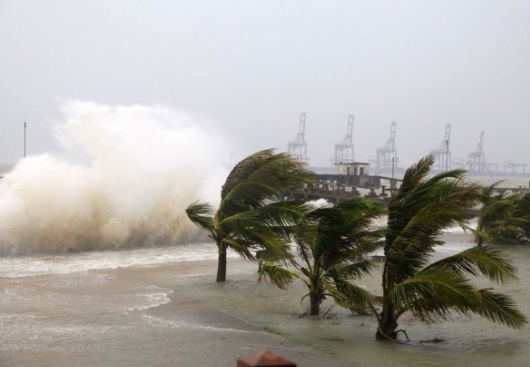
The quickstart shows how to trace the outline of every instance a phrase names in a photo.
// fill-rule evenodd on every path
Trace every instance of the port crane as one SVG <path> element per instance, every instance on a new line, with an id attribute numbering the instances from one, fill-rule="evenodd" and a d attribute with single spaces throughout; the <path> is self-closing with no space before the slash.
<path id="1" fill-rule="evenodd" d="M 397 125 L 395 122 L 392 122 L 390 128 L 390 136 L 385 145 L 377 149 L 376 154 L 376 167 L 378 172 L 387 171 L 393 170 L 394 167 L 397 167 L 399 160 L 397 157 L 397 151 L 395 147 L 395 140 Z"/>
<path id="2" fill-rule="evenodd" d="M 308 164 L 309 160 L 307 157 L 307 146 L 305 140 L 305 130 L 306 114 L 302 113 L 300 117 L 299 131 L 294 141 L 288 142 L 288 153 L 298 161 Z"/>
<path id="3" fill-rule="evenodd" d="M 435 167 L 437 167 L 436 169 L 441 172 L 443 171 L 447 171 L 450 169 L 451 159 L 451 152 L 449 148 L 450 143 L 451 125 L 447 123 L 445 130 L 444 140 L 443 141 L 438 148 L 431 150 L 430 154 L 436 159 Z"/>
<path id="4" fill-rule="evenodd" d="M 483 149 L 483 142 L 485 133 L 483 130 L 481 133 L 479 142 L 474 152 L 472 152 L 468 155 L 469 161 L 469 169 L 470 173 L 484 173 L 486 170 L 485 155 Z"/>
<path id="5" fill-rule="evenodd" d="M 335 152 L 334 159 L 332 159 L 332 164 L 346 163 L 350 163 L 354 162 L 354 147 L 352 139 L 353 126 L 354 122 L 354 116 L 350 115 L 348 119 L 347 132 L 342 142 L 335 145 Z"/>

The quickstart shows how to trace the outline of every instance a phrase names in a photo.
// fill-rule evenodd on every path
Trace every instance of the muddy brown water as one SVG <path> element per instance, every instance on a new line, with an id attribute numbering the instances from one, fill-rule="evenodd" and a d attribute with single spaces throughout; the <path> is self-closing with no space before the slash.
<path id="1" fill-rule="evenodd" d="M 0 259 L 0 366 L 234 366 L 237 357 L 265 349 L 270 349 L 295 361 L 300 366 L 447 366 L 486 367 L 504 365 L 527 366 L 530 359 L 530 329 L 514 330 L 477 318 L 454 317 L 447 321 L 428 325 L 404 319 L 400 323 L 411 339 L 411 343 L 404 345 L 374 341 L 375 321 L 371 316 L 353 316 L 346 310 L 326 303 L 327 315 L 323 318 L 300 317 L 307 305 L 299 302 L 305 291 L 302 283 L 295 283 L 286 291 L 256 281 L 256 266 L 232 256 L 229 260 L 228 281 L 224 284 L 215 284 L 215 250 L 210 243 L 195 246 L 49 256 Z M 505 251 L 509 253 L 519 270 L 520 281 L 509 285 L 495 287 L 513 297 L 522 311 L 530 317 L 530 247 L 506 246 Z M 436 256 L 444 256 L 471 245 L 468 236 L 448 233 L 445 246 L 437 251 Z M 372 276 L 363 279 L 358 283 L 377 293 L 380 281 L 377 270 Z"/>

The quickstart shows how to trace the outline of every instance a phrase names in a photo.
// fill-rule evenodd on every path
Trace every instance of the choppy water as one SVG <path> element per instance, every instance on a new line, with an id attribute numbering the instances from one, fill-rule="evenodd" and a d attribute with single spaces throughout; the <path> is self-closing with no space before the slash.
<path id="1" fill-rule="evenodd" d="M 332 317 L 322 320 L 316 320 L 309 318 L 297 318 L 296 314 L 306 309 L 307 305 L 300 305 L 299 300 L 306 292 L 302 285 L 298 284 L 285 291 L 280 291 L 272 287 L 262 285 L 258 287 L 252 281 L 255 277 L 255 269 L 249 268 L 248 272 L 231 277 L 232 281 L 221 287 L 210 284 L 211 280 L 204 277 L 200 287 L 194 286 L 204 299 L 216 305 L 231 314 L 249 321 L 260 327 L 269 327 L 289 339 L 333 355 L 356 366 L 372 367 L 389 365 L 398 367 L 419 366 L 445 366 L 490 367 L 502 365 L 517 366 L 527 366 L 530 359 L 530 327 L 520 330 L 514 330 L 494 324 L 479 318 L 468 318 L 456 316 L 452 320 L 428 325 L 401 320 L 401 328 L 406 329 L 411 341 L 410 345 L 376 342 L 374 338 L 376 327 L 375 320 L 368 316 L 353 316 L 339 307 L 333 307 L 330 312 Z M 530 316 L 530 247 L 508 246 L 504 249 L 510 253 L 519 270 L 520 281 L 509 285 L 494 287 L 513 297 L 524 314 Z M 457 238 L 453 243 L 449 242 L 436 256 L 445 256 L 472 245 Z M 360 281 L 368 289 L 378 292 L 380 282 L 379 273 Z M 444 339 L 441 343 L 424 342 L 435 338 Z"/>
<path id="2" fill-rule="evenodd" d="M 446 322 L 430 325 L 402 322 L 413 342 L 409 345 L 375 342 L 375 322 L 370 316 L 353 316 L 338 307 L 333 307 L 327 319 L 298 318 L 306 305 L 299 302 L 305 291 L 301 283 L 296 283 L 285 292 L 266 284 L 256 284 L 256 265 L 240 261 L 233 254 L 229 260 L 229 281 L 222 285 L 214 283 L 215 261 L 207 268 L 194 269 L 192 260 L 213 260 L 217 257 L 213 244 L 199 244 L 172 247 L 85 253 L 56 256 L 10 257 L 0 258 L 0 355 L 7 354 L 16 359 L 32 353 L 51 353 L 57 356 L 102 349 L 105 356 L 120 355 L 124 335 L 130 335 L 129 344 L 144 343 L 190 328 L 179 322 L 168 323 L 136 312 L 169 303 L 169 296 L 174 293 L 189 295 L 261 329 L 273 332 L 292 342 L 333 355 L 351 366 L 448 366 L 489 367 L 505 364 L 512 366 L 526 366 L 530 356 L 530 329 L 513 330 L 476 318 L 471 319 L 457 317 Z M 513 296 L 524 313 L 530 316 L 530 247 L 507 246 L 506 249 L 519 269 L 520 282 L 502 287 L 502 291 Z M 142 269 L 148 269 L 151 276 L 156 277 L 158 270 L 168 266 L 189 266 L 190 272 L 176 276 L 166 275 L 165 286 L 135 274 Z M 457 233 L 445 237 L 448 244 L 437 251 L 437 256 L 444 256 L 470 246 L 467 238 Z M 365 287 L 376 292 L 380 281 L 377 273 L 360 281 Z M 129 274 L 117 278 L 104 269 L 121 269 Z M 126 359 L 113 361 L 114 366 L 128 365 L 131 361 Z M 419 343 L 434 338 L 444 339 L 442 343 Z M 156 359 L 162 357 L 153 355 L 145 357 Z"/>

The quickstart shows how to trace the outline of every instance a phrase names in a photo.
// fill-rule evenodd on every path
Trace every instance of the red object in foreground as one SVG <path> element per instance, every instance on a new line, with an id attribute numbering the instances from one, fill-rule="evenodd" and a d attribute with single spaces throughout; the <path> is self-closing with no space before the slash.
<path id="1" fill-rule="evenodd" d="M 237 363 L 237 367 L 296 367 L 296 364 L 286 359 L 267 350 L 265 350 L 254 354 L 245 356 L 238 359 Z"/>

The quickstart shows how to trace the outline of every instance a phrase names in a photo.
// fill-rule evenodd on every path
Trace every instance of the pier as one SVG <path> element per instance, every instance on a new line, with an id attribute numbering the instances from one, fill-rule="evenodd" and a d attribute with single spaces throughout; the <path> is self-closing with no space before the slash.
<path id="1" fill-rule="evenodd" d="M 363 197 L 380 202 L 387 205 L 390 200 L 393 191 L 399 188 L 402 182 L 402 179 L 376 175 L 377 176 L 369 176 L 330 174 L 317 174 L 315 177 L 315 182 L 312 188 L 299 191 L 293 195 L 293 199 L 300 200 L 315 201 L 320 199 L 324 199 L 333 204 L 335 204 L 352 199 L 356 197 Z M 522 195 L 530 193 L 529 187 L 518 186 L 520 187 L 498 187 L 494 189 L 496 193 L 504 193 L 513 194 L 518 193 Z M 468 210 L 468 218 L 476 217 L 480 208 L 473 208 Z"/>
<path id="2" fill-rule="evenodd" d="M 328 174 L 316 174 L 313 187 L 297 192 L 294 196 L 295 199 L 304 200 L 313 200 L 324 199 L 332 203 L 337 203 L 361 196 L 380 201 L 387 202 L 390 197 L 391 191 L 398 188 L 402 181 L 401 179 L 382 176 L 354 175 Z"/>

